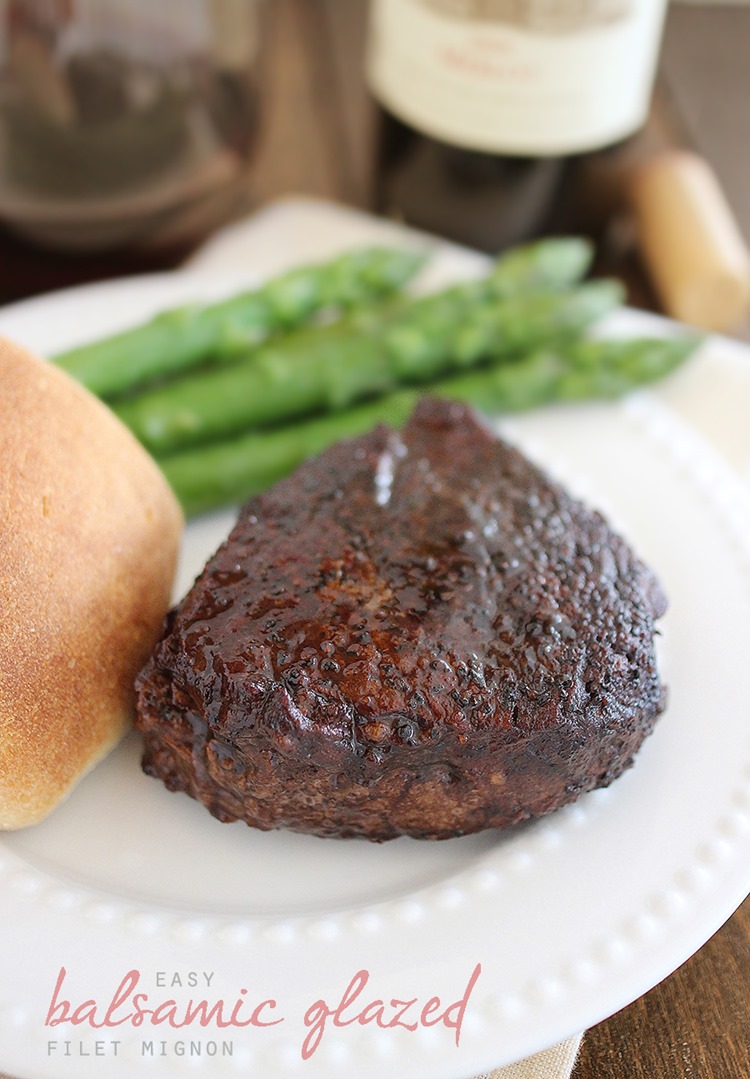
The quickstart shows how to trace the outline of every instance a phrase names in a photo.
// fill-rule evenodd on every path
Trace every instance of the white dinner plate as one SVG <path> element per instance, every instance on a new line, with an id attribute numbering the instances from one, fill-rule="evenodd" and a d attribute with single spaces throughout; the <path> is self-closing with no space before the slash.
<path id="1" fill-rule="evenodd" d="M 670 689 L 670 705 L 630 771 L 610 786 L 539 822 L 436 844 L 403 839 L 382 845 L 253 830 L 217 822 L 201 806 L 140 773 L 138 738 L 132 734 L 44 823 L 0 839 L 0 1069 L 23 1079 L 111 1079 L 135 1074 L 275 1077 L 461 1079 L 529 1054 L 598 1021 L 641 995 L 693 954 L 745 898 L 750 880 L 750 716 L 744 680 L 750 624 L 750 514 L 744 484 L 694 427 L 723 426 L 701 411 L 717 355 L 740 350 L 716 339 L 705 355 L 657 392 L 640 392 L 617 404 L 544 409 L 500 424 L 505 434 L 588 502 L 604 510 L 659 576 L 671 601 L 660 641 L 661 664 Z M 109 331 L 181 299 L 215 295 L 303 258 L 379 238 L 416 242 L 407 232 L 330 207 L 293 203 L 218 241 L 206 254 L 203 271 L 107 283 L 37 300 L 0 311 L 0 331 L 46 354 Z M 231 525 L 232 513 L 203 517 L 187 529 L 177 591 L 181 595 Z M 476 256 L 439 244 L 431 282 L 460 277 L 479 266 Z M 224 1019 L 257 1020 L 244 1026 L 167 1020 L 184 1021 L 190 1000 L 222 1006 Z M 672 332 L 667 324 L 627 311 L 610 328 L 619 333 Z M 104 1019 L 110 1000 L 130 973 L 130 995 Z M 362 971 L 359 995 L 335 1015 L 347 986 Z M 133 994 L 146 994 L 141 1007 L 160 1010 L 134 1025 Z M 696 421 L 689 423 L 664 402 L 672 397 Z"/>

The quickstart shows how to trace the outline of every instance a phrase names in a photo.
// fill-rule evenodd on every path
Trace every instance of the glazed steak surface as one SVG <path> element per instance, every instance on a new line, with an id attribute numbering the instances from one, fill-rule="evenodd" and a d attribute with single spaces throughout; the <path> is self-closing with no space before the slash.
<path id="1" fill-rule="evenodd" d="M 145 736 L 144 770 L 203 802 L 220 820 L 242 819 L 261 830 L 282 827 L 329 836 L 361 836 L 380 841 L 404 834 L 434 839 L 498 828 L 553 810 L 614 779 L 627 767 L 665 705 L 654 657 L 654 622 L 667 605 L 655 578 L 599 515 L 586 508 L 495 435 L 466 406 L 424 399 L 401 433 L 380 427 L 365 436 L 336 445 L 245 506 L 234 529 L 168 622 L 165 634 L 138 681 L 138 726 Z"/>

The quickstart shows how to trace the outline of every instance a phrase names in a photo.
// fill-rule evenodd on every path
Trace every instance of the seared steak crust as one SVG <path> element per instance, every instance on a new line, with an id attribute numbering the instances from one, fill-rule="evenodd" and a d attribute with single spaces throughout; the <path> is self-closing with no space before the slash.
<path id="1" fill-rule="evenodd" d="M 326 836 L 362 836 L 379 841 L 402 835 L 437 839 L 508 825 L 555 809 L 616 778 L 628 765 L 665 705 L 653 654 L 654 621 L 667 605 L 654 577 L 598 513 L 587 509 L 486 428 L 472 411 L 456 403 L 423 400 L 402 433 L 380 427 L 365 436 L 336 445 L 245 506 L 232 533 L 170 618 L 163 638 L 138 680 L 138 726 L 145 736 L 144 770 L 201 801 L 221 820 L 241 819 L 260 829 L 284 827 Z"/>

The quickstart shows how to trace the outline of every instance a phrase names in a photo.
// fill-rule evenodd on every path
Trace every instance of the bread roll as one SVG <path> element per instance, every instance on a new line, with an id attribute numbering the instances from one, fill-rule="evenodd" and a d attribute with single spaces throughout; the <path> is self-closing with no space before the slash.
<path id="1" fill-rule="evenodd" d="M 107 408 L 64 373 L 9 342 L 0 340 L 0 612 L 0 828 L 12 829 L 40 822 L 70 791 L 78 780 L 117 743 L 130 721 L 133 679 L 156 641 L 169 602 L 183 519 L 174 496 L 153 461 Z"/>

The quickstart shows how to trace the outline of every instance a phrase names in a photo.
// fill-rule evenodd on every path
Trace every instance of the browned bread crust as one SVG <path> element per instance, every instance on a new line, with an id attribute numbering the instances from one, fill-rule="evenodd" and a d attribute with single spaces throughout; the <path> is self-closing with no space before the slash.
<path id="1" fill-rule="evenodd" d="M 170 619 L 167 632 L 139 680 L 137 725 L 145 732 L 145 771 L 199 799 L 221 820 L 240 818 L 261 829 L 284 827 L 331 836 L 442 838 L 510 824 L 554 809 L 615 778 L 627 767 L 665 704 L 654 656 L 654 622 L 667 605 L 654 577 L 599 514 L 582 505 L 484 426 L 469 409 L 449 402 L 423 401 L 402 433 L 382 429 L 332 448 L 244 507 L 235 529 Z"/>
<path id="2" fill-rule="evenodd" d="M 182 524 L 180 508 L 154 463 L 110 411 L 64 373 L 9 342 L 0 340 L 0 612 L 0 828 L 16 828 L 40 821 L 120 738 L 131 716 L 133 678 L 157 639 L 170 594 Z"/>

